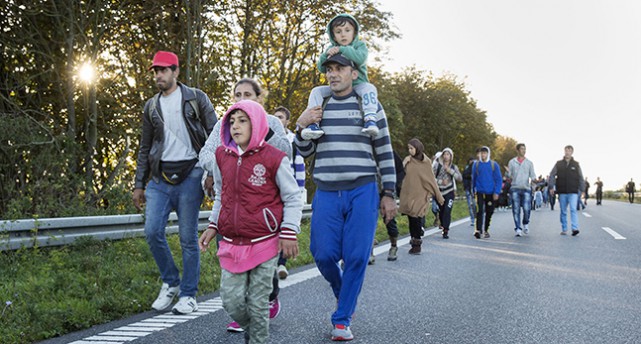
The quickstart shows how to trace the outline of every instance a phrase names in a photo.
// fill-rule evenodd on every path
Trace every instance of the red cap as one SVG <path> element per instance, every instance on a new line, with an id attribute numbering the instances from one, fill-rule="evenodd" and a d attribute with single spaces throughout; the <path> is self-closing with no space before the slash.
<path id="1" fill-rule="evenodd" d="M 179 61 L 177 55 L 171 52 L 165 51 L 158 51 L 155 55 L 153 59 L 153 65 L 148 69 L 152 69 L 155 67 L 169 67 L 173 65 L 179 67 Z"/>

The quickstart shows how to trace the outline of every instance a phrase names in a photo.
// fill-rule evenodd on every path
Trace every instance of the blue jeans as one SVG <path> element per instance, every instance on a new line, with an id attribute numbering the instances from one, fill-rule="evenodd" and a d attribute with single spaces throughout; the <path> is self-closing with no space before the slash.
<path id="1" fill-rule="evenodd" d="M 469 211 L 470 217 L 471 222 L 473 223 L 475 219 L 476 206 L 473 193 L 469 190 L 465 190 L 465 193 Z"/>
<path id="2" fill-rule="evenodd" d="M 204 172 L 201 168 L 195 167 L 184 181 L 177 185 L 172 185 L 161 180 L 157 182 L 150 180 L 145 191 L 146 202 L 145 213 L 145 232 L 147 243 L 159 269 L 162 281 L 172 287 L 180 285 L 180 296 L 195 296 L 198 289 L 200 270 L 200 255 L 198 245 L 198 222 L 200 207 L 204 194 L 201 185 L 201 178 Z M 165 232 L 169 215 L 173 208 L 177 213 L 183 268 L 183 277 L 181 282 L 180 274 L 168 245 Z"/>
<path id="3" fill-rule="evenodd" d="M 338 302 L 336 311 L 331 316 L 332 325 L 341 324 L 349 326 L 351 321 L 364 280 L 378 219 L 379 195 L 376 183 L 370 183 L 350 190 L 332 191 L 316 190 L 312 205 L 313 212 L 311 220 L 310 249 L 319 270 L 323 276 L 329 283 Z M 344 262 L 344 271 L 339 264 L 341 258 Z"/>
<path id="4" fill-rule="evenodd" d="M 563 232 L 567 232 L 567 209 L 569 205 L 570 210 L 571 226 L 572 230 L 578 230 L 578 218 L 576 206 L 578 201 L 578 194 L 573 193 L 571 194 L 559 194 L 560 220 Z"/>
<path id="5" fill-rule="evenodd" d="M 510 190 L 512 201 L 512 210 L 515 226 L 515 231 L 521 229 L 521 219 L 520 212 L 521 206 L 523 209 L 523 220 L 522 224 L 525 225 L 529 224 L 529 220 L 531 211 L 532 201 L 532 193 L 530 189 L 512 189 Z"/>

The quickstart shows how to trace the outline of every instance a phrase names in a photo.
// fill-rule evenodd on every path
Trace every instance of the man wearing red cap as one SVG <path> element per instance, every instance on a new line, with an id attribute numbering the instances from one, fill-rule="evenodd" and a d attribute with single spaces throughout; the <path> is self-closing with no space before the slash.
<path id="1" fill-rule="evenodd" d="M 146 102 L 142 120 L 143 124 L 135 178 L 135 189 L 133 195 L 133 203 L 139 211 L 145 203 L 145 235 L 152 254 L 158 266 L 163 283 L 159 295 L 151 307 L 159 311 L 167 309 L 178 294 L 179 300 L 171 311 L 176 314 L 186 314 L 199 310 L 195 299 L 200 273 L 200 257 L 198 245 L 198 222 L 200 206 L 204 195 L 200 182 L 204 171 L 198 163 L 198 154 L 212 130 L 217 120 L 211 101 L 203 91 L 189 87 L 177 81 L 179 73 L 179 60 L 175 53 L 164 51 L 160 51 L 155 54 L 151 68 L 160 92 Z M 171 210 L 175 210 L 178 216 L 178 228 L 182 253 L 183 269 L 182 280 L 166 240 L 165 229 Z"/>

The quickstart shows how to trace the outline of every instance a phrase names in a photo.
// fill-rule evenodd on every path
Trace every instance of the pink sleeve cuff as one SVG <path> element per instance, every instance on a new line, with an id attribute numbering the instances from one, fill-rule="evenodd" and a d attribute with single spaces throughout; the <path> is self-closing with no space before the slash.
<path id="1" fill-rule="evenodd" d="M 286 228 L 282 228 L 280 232 L 279 238 L 282 239 L 287 240 L 291 240 L 296 241 L 297 239 L 296 235 L 298 234 L 293 230 Z"/>
<path id="2" fill-rule="evenodd" d="M 215 223 L 211 222 L 210 222 L 208 226 L 208 229 L 218 230 L 217 225 Z"/>

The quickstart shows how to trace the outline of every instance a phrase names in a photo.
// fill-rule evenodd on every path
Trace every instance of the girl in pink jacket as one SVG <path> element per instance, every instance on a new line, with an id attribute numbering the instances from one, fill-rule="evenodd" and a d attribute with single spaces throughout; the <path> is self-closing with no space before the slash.
<path id="1" fill-rule="evenodd" d="M 269 307 L 268 296 L 272 290 L 272 281 L 280 250 L 287 258 L 295 258 L 298 253 L 297 235 L 300 231 L 300 224 L 303 203 L 299 189 L 290 169 L 290 162 L 284 153 L 265 142 L 268 127 L 265 112 L 261 105 L 253 101 L 243 100 L 231 106 L 223 118 L 221 129 L 222 144 L 215 152 L 214 173 L 215 197 L 209 226 L 199 239 L 200 250 L 205 251 L 217 234 L 223 235 L 217 254 L 222 268 L 220 293 L 224 309 L 245 331 L 246 342 L 255 343 L 265 343 L 268 337 L 269 321 Z"/>

